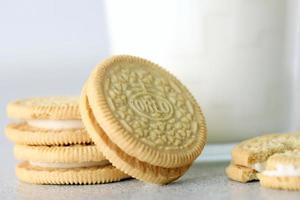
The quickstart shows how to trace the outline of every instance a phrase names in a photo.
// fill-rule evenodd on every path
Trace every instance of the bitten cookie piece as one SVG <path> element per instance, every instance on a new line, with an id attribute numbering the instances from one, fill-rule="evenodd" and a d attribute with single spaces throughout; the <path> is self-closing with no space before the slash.
<path id="1" fill-rule="evenodd" d="M 254 180 L 259 180 L 262 186 L 278 189 L 295 190 L 300 190 L 300 132 L 295 132 L 293 133 L 271 134 L 257 137 L 244 141 L 237 145 L 232 151 L 232 162 L 226 169 L 226 174 L 230 179 L 241 182 L 246 182 Z"/>
<path id="2" fill-rule="evenodd" d="M 253 169 L 259 172 L 263 171 L 265 167 L 265 163 L 269 157 L 277 153 L 281 153 L 290 150 L 296 149 L 300 147 L 300 133 L 283 133 L 281 134 L 270 134 L 257 137 L 244 141 L 237 145 L 232 151 L 232 163 Z"/>
<path id="3" fill-rule="evenodd" d="M 97 66 L 91 74 L 82 92 L 80 104 L 80 108 L 82 119 L 89 134 L 99 149 L 110 162 L 117 168 L 131 176 L 146 182 L 161 184 L 167 184 L 177 179 L 185 173 L 193 162 L 200 154 L 206 142 L 206 126 L 204 117 L 199 106 L 186 87 L 168 72 L 152 62 L 137 57 L 129 56 L 115 56 L 104 61 Z"/>
<path id="4" fill-rule="evenodd" d="M 262 186 L 270 188 L 278 189 L 293 190 L 300 190 L 300 150 L 293 150 L 291 151 L 287 151 L 283 153 L 279 153 L 272 156 L 268 159 L 266 165 L 266 169 L 262 173 L 258 174 L 258 177 Z"/>
<path id="5" fill-rule="evenodd" d="M 258 180 L 257 175 L 256 177 L 257 172 L 256 170 L 246 167 L 233 164 L 230 164 L 226 169 L 226 175 L 232 180 L 245 183 L 248 182 L 256 180 Z"/>

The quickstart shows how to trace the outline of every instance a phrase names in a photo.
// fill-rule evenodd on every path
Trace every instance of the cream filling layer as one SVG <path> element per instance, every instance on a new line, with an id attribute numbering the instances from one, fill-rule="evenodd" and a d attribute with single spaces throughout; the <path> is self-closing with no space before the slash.
<path id="1" fill-rule="evenodd" d="M 96 161 L 87 162 L 75 163 L 55 163 L 41 162 L 37 162 L 29 161 L 29 164 L 32 166 L 47 168 L 51 168 L 66 169 L 78 168 L 87 167 L 96 167 L 105 166 L 111 163 L 107 160 L 103 160 L 103 161 L 96 162 Z"/>
<path id="2" fill-rule="evenodd" d="M 288 177 L 286 176 L 293 177 L 299 177 L 300 175 L 300 168 L 293 165 L 289 165 L 277 164 L 275 168 L 275 170 L 266 170 L 261 173 L 266 176 L 277 177 Z"/>
<path id="3" fill-rule="evenodd" d="M 265 170 L 266 162 L 261 162 L 263 163 L 256 163 L 251 166 L 251 168 L 259 172 L 263 172 Z"/>
<path id="4" fill-rule="evenodd" d="M 84 128 L 84 126 L 81 120 L 27 120 L 28 125 L 32 126 L 32 127 L 48 129 L 56 130 L 63 129 L 77 129 Z"/>

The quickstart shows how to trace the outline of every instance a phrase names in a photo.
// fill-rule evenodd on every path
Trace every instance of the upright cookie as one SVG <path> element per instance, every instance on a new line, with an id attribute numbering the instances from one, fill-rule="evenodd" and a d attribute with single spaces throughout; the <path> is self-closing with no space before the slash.
<path id="1" fill-rule="evenodd" d="M 79 112 L 78 97 L 41 97 L 39 98 L 33 98 L 14 101 L 9 103 L 7 107 L 7 112 L 8 116 L 14 118 L 23 120 L 21 122 L 17 122 L 10 124 L 6 127 L 5 133 L 9 139 L 18 144 L 35 145 L 54 145 L 77 144 L 88 144 L 93 142 L 87 134 L 83 124 L 81 121 L 81 117 Z"/>
<path id="2" fill-rule="evenodd" d="M 184 174 L 194 160 L 199 156 L 206 142 L 206 127 L 203 115 L 197 103 L 188 90 L 172 75 L 157 65 L 149 61 L 137 57 L 129 56 L 116 56 L 106 60 L 98 65 L 90 76 L 82 92 L 80 106 L 83 121 L 91 137 L 100 150 L 111 162 L 116 167 L 126 173 L 138 179 L 148 182 L 161 184 L 165 184 L 175 180 Z"/>
<path id="3" fill-rule="evenodd" d="M 283 153 L 279 153 L 272 156 L 268 159 L 266 164 L 266 168 L 262 173 L 258 174 L 258 177 L 262 186 L 277 189 L 296 190 L 300 190 L 300 150 L 295 150 L 291 151 L 287 151 Z"/>

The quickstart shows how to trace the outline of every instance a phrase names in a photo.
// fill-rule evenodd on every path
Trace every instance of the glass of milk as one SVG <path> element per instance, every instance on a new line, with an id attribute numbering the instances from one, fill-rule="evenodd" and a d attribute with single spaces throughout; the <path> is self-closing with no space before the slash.
<path id="1" fill-rule="evenodd" d="M 119 1 L 115 0 L 106 0 L 107 23 L 110 39 L 110 49 L 112 54 L 131 54 L 149 59 L 165 67 L 179 78 L 193 93 L 200 105 L 206 117 L 208 129 L 208 142 L 213 143 L 225 143 L 238 141 L 265 133 L 288 131 L 292 128 L 294 101 L 294 89 L 295 80 L 293 76 L 294 66 L 287 64 L 287 35 L 289 12 L 289 3 L 294 1 L 270 0 L 155 0 L 148 1 L 138 0 Z"/>

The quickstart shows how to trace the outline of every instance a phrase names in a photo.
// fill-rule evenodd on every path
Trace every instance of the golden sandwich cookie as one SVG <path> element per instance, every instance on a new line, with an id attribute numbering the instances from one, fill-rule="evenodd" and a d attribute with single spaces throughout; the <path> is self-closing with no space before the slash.
<path id="1" fill-rule="evenodd" d="M 16 176 L 22 181 L 37 184 L 87 184 L 104 183 L 122 180 L 123 179 L 129 178 L 129 176 L 120 171 L 111 165 L 97 149 L 94 145 L 81 145 L 59 146 L 36 146 L 16 145 L 14 151 L 15 157 L 20 160 L 24 161 L 16 167 Z"/>
<path id="2" fill-rule="evenodd" d="M 246 182 L 254 180 L 259 180 L 262 186 L 278 189 L 295 190 L 300 190 L 299 183 L 300 172 L 297 172 L 300 165 L 298 167 L 298 160 L 300 160 L 300 132 L 293 132 L 295 133 L 272 134 L 256 137 L 242 142 L 235 147 L 232 151 L 232 160 L 230 165 L 226 169 L 226 174 L 230 179 L 241 182 Z"/>
<path id="3" fill-rule="evenodd" d="M 264 171 L 258 175 L 259 180 L 261 185 L 265 187 L 277 189 L 294 190 L 300 190 L 300 150 L 294 150 L 281 153 L 275 154 L 268 159 L 266 163 L 266 167 Z"/>
<path id="4" fill-rule="evenodd" d="M 39 98 L 33 98 L 14 101 L 9 103 L 7 107 L 7 111 L 8 117 L 20 120 L 22 121 L 7 125 L 5 132 L 8 138 L 17 144 L 38 145 L 53 145 L 76 144 L 88 144 L 93 142 L 87 134 L 81 121 L 78 102 L 78 97 L 41 97 Z"/>
<path id="5" fill-rule="evenodd" d="M 111 165 L 97 167 L 77 168 L 68 169 L 54 168 L 43 168 L 30 165 L 28 162 L 23 162 L 17 166 L 16 170 L 16 174 L 18 178 L 22 181 L 29 183 L 36 184 L 93 184 L 108 183 L 123 180 L 129 178 L 129 176 L 120 171 Z"/>
<path id="6" fill-rule="evenodd" d="M 300 139 L 300 133 L 284 133 L 282 134 L 272 134 L 260 136 L 244 141 L 237 145 L 232 151 L 232 164 L 238 165 L 250 168 L 255 170 L 259 172 L 263 171 L 265 167 L 265 163 L 269 157 L 275 154 L 284 152 L 288 150 L 299 149 Z"/>
<path id="7" fill-rule="evenodd" d="M 135 178 L 148 182 L 160 184 L 165 184 L 173 181 L 177 179 L 185 173 L 192 163 L 200 154 L 206 142 L 206 127 L 204 117 L 199 106 L 188 90 L 171 74 L 157 65 L 141 58 L 130 56 L 115 56 L 100 63 L 90 75 L 82 92 L 80 104 L 80 109 L 83 122 L 90 136 L 104 156 L 117 168 Z"/>

